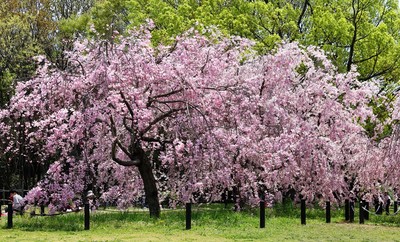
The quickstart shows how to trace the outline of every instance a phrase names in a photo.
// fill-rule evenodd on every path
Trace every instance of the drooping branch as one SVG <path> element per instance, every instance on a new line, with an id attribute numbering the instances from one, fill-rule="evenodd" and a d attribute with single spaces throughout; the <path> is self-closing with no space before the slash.
<path id="1" fill-rule="evenodd" d="M 110 121 L 111 133 L 113 137 L 116 137 L 117 133 L 115 123 L 112 116 L 110 116 Z"/>
<path id="2" fill-rule="evenodd" d="M 132 119 L 134 119 L 134 113 L 131 106 L 129 104 L 125 97 L 125 96 L 121 90 L 120 93 L 120 94 L 122 98 L 123 102 L 126 106 L 128 109 L 130 116 L 131 114 Z"/>
<path id="3" fill-rule="evenodd" d="M 127 123 L 128 118 L 126 117 L 124 117 L 123 120 L 123 124 L 126 129 L 132 134 L 134 133 L 134 131 L 132 127 L 129 127 L 129 125 Z"/>
<path id="4" fill-rule="evenodd" d="M 141 161 L 140 160 L 137 155 L 136 156 L 134 150 L 129 150 L 121 144 L 121 143 L 117 137 L 117 132 L 116 128 L 115 123 L 112 116 L 111 115 L 110 120 L 111 132 L 113 137 L 115 137 L 115 138 L 112 144 L 111 156 L 114 161 L 119 164 L 125 166 L 135 166 L 139 165 Z M 131 159 L 128 161 L 124 161 L 118 158 L 116 154 L 117 152 L 117 146 L 121 149 L 124 154 L 128 156 Z M 125 118 L 124 120 L 124 125 L 127 130 L 133 135 L 133 134 L 130 130 L 134 131 L 130 127 L 125 124 Z M 133 143 L 137 141 L 138 140 L 132 140 Z M 131 139 L 135 139 L 135 137 L 131 137 Z"/>
<path id="5" fill-rule="evenodd" d="M 115 139 L 113 143 L 112 144 L 112 150 L 111 154 L 112 160 L 119 164 L 119 165 L 126 166 L 138 166 L 140 163 L 140 159 L 137 158 L 129 160 L 130 161 L 126 161 L 119 159 L 116 155 L 117 149 L 117 145 L 121 148 L 122 146 L 118 140 L 119 139 Z M 132 158 L 131 155 L 130 158 Z M 126 150 L 125 148 L 125 150 L 124 153 Z"/>
<path id="6" fill-rule="evenodd" d="M 118 146 L 128 157 L 132 159 L 132 154 L 127 150 L 129 149 L 127 149 L 123 146 L 119 140 L 119 139 L 116 138 L 114 141 L 114 144 L 115 142 L 117 146 L 118 144 Z"/>

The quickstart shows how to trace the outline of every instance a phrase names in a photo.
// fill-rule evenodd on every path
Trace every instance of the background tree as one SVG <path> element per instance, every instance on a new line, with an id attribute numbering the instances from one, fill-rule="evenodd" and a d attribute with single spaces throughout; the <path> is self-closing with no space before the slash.
<path id="1" fill-rule="evenodd" d="M 11 0 L 0 2 L 0 9 L 0 108 L 6 107 L 12 95 L 18 82 L 24 82 L 32 78 L 38 65 L 42 64 L 33 58 L 38 55 L 45 55 L 60 68 L 66 68 L 68 62 L 65 57 L 65 51 L 69 51 L 76 36 L 68 36 L 63 32 L 58 30 L 58 22 L 63 18 L 70 17 L 73 15 L 78 15 L 90 8 L 93 1 L 59 1 L 37 0 L 33 1 L 29 0 L 17 1 Z M 19 151 L 11 157 L 7 155 L 2 155 L 0 159 L 0 165 L 6 173 L 1 178 L 0 187 L 5 188 L 14 187 L 24 189 L 30 188 L 40 180 L 47 169 L 47 165 L 41 168 L 34 157 L 26 153 L 23 156 Z M 19 124 L 29 122 L 22 117 L 14 117 L 4 122 L 12 122 L 15 126 L 14 133 L 19 145 L 24 147 L 27 143 L 26 130 L 28 127 Z M 8 142 L 2 142 L 2 151 L 8 146 Z M 30 149 L 20 147 L 19 150 Z"/>
<path id="2" fill-rule="evenodd" d="M 400 21 L 397 0 L 391 0 L 370 1 L 366 0 L 327 1 L 323 0 L 312 1 L 306 0 L 280 1 L 246 1 L 232 0 L 228 1 L 216 0 L 199 1 L 189 0 L 170 1 L 166 0 L 159 0 L 143 1 L 139 0 L 121 1 L 117 3 L 105 1 L 94 7 L 92 23 L 104 29 L 107 24 L 111 28 L 113 20 L 123 24 L 114 23 L 119 26 L 139 26 L 148 19 L 152 19 L 157 27 L 152 31 L 154 44 L 172 43 L 174 37 L 192 27 L 201 30 L 202 26 L 217 26 L 224 34 L 241 36 L 257 41 L 257 49 L 263 53 L 274 48 L 282 41 L 290 42 L 297 41 L 305 45 L 313 45 L 322 48 L 341 72 L 349 72 L 352 65 L 357 65 L 360 73 L 359 79 L 364 81 L 374 78 L 382 78 L 388 83 L 397 82 L 399 47 L 398 21 Z"/>
<path id="3" fill-rule="evenodd" d="M 44 54 L 56 64 L 59 57 L 65 51 L 69 50 L 66 46 L 62 44 L 66 37 L 66 34 L 58 31 L 58 22 L 64 19 L 79 15 L 89 10 L 94 2 L 92 0 L 82 1 L 60 1 L 38 0 L 25 0 L 21 1 L 11 0 L 1 2 L 0 18 L 1 20 L 1 34 L 0 39 L 1 49 L 0 64 L 1 100 L 0 104 L 3 108 L 13 93 L 15 87 L 15 83 L 19 81 L 25 81 L 29 79 L 35 71 L 37 64 L 32 57 L 42 54 Z"/>
<path id="4" fill-rule="evenodd" d="M 319 46 L 327 52 L 336 65 L 342 71 L 350 71 L 352 65 L 357 65 L 360 73 L 359 79 L 363 81 L 378 77 L 383 78 L 389 82 L 398 81 L 395 76 L 398 71 L 398 66 L 397 62 L 399 54 L 398 36 L 398 28 L 399 14 L 397 1 L 379 1 L 357 0 L 352 0 L 348 1 L 317 1 L 312 7 L 313 12 L 310 15 L 309 23 L 305 22 L 304 33 L 304 43 Z"/>

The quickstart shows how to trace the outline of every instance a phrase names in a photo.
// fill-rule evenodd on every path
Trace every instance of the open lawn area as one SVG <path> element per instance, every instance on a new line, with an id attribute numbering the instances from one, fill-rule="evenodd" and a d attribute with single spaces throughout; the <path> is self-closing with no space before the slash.
<path id="1" fill-rule="evenodd" d="M 219 205 L 207 205 L 193 208 L 192 230 L 185 230 L 185 211 L 179 209 L 162 211 L 161 219 L 157 220 L 150 219 L 146 211 L 134 210 L 124 213 L 109 209 L 105 211 L 100 210 L 92 213 L 90 231 L 83 230 L 83 213 L 61 215 L 57 216 L 35 217 L 31 218 L 27 215 L 15 217 L 13 229 L 6 229 L 7 219 L 2 217 L 1 222 L 0 241 L 400 241 L 400 215 L 394 216 L 373 216 L 363 225 L 358 224 L 358 217 L 353 224 L 343 222 L 343 210 L 332 212 L 332 223 L 326 224 L 323 210 L 318 209 L 312 210 L 307 210 L 307 225 L 301 225 L 299 216 L 300 210 L 294 209 L 288 213 L 281 209 L 267 210 L 266 229 L 259 229 L 258 210 L 235 212 L 230 209 L 225 209 Z"/>

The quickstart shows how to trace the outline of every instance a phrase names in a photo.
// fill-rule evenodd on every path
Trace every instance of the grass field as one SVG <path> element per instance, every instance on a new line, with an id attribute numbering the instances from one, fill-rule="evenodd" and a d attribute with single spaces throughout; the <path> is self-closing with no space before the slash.
<path id="1" fill-rule="evenodd" d="M 112 210 L 99 210 L 91 214 L 91 229 L 87 231 L 83 230 L 83 212 L 50 217 L 43 217 L 15 216 L 13 229 L 6 229 L 7 219 L 3 217 L 0 222 L 0 241 L 133 241 L 380 241 L 400 241 L 400 215 L 394 216 L 373 216 L 363 225 L 358 224 L 358 217 L 353 224 L 343 222 L 343 210 L 337 210 L 332 213 L 332 223 L 326 225 L 324 211 L 320 209 L 307 209 L 307 225 L 300 225 L 300 212 L 298 208 L 278 207 L 273 210 L 267 210 L 266 229 L 259 229 L 259 223 L 258 210 L 254 209 L 241 212 L 235 212 L 230 209 L 224 209 L 222 205 L 204 205 L 193 208 L 192 230 L 185 230 L 185 211 L 180 209 L 172 210 L 163 210 L 161 219 L 157 220 L 149 219 L 147 211 L 135 210 L 123 213 Z"/>

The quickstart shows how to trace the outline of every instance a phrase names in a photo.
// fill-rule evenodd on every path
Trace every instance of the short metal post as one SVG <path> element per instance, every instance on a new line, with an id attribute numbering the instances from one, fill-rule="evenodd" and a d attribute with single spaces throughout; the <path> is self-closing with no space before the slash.
<path id="1" fill-rule="evenodd" d="M 365 209 L 364 218 L 365 220 L 369 220 L 369 203 L 368 201 L 364 201 L 364 205 Z"/>
<path id="2" fill-rule="evenodd" d="M 386 202 L 385 205 L 385 209 L 386 215 L 389 215 L 390 213 L 390 199 L 388 199 L 384 202 Z"/>
<path id="3" fill-rule="evenodd" d="M 394 201 L 394 213 L 397 213 L 398 209 L 398 201 Z"/>
<path id="4" fill-rule="evenodd" d="M 326 223 L 330 223 L 331 221 L 331 206 L 330 201 L 327 201 L 326 204 Z"/>
<path id="5" fill-rule="evenodd" d="M 8 204 L 8 221 L 7 228 L 12 228 L 13 226 L 13 211 L 12 204 Z"/>
<path id="6" fill-rule="evenodd" d="M 222 196 L 222 198 L 224 202 L 224 207 L 227 208 L 228 202 L 228 195 L 226 190 L 224 190 L 224 192 Z"/>
<path id="7" fill-rule="evenodd" d="M 302 225 L 306 225 L 306 202 L 303 198 L 301 201 L 301 223 Z"/>
<path id="8" fill-rule="evenodd" d="M 364 213 L 365 215 L 363 208 L 364 204 L 363 200 L 360 200 L 359 205 L 359 222 L 360 224 L 364 224 Z"/>
<path id="9" fill-rule="evenodd" d="M 349 221 L 350 216 L 349 201 L 347 198 L 345 201 L 345 220 L 348 221 Z"/>
<path id="10" fill-rule="evenodd" d="M 89 203 L 85 203 L 84 208 L 84 228 L 85 230 L 89 230 L 90 228 L 90 214 Z"/>
<path id="11" fill-rule="evenodd" d="M 190 230 L 191 228 L 191 206 L 192 204 L 190 203 L 186 203 L 186 230 Z"/>
<path id="12" fill-rule="evenodd" d="M 354 202 L 352 201 L 351 200 L 349 208 L 350 220 L 351 223 L 354 222 Z"/>
<path id="13" fill-rule="evenodd" d="M 43 216 L 45 215 L 45 209 L 44 205 L 41 205 L 40 208 L 40 215 Z"/>
<path id="14" fill-rule="evenodd" d="M 260 205 L 260 228 L 265 228 L 265 205 L 264 196 L 261 196 Z"/>

